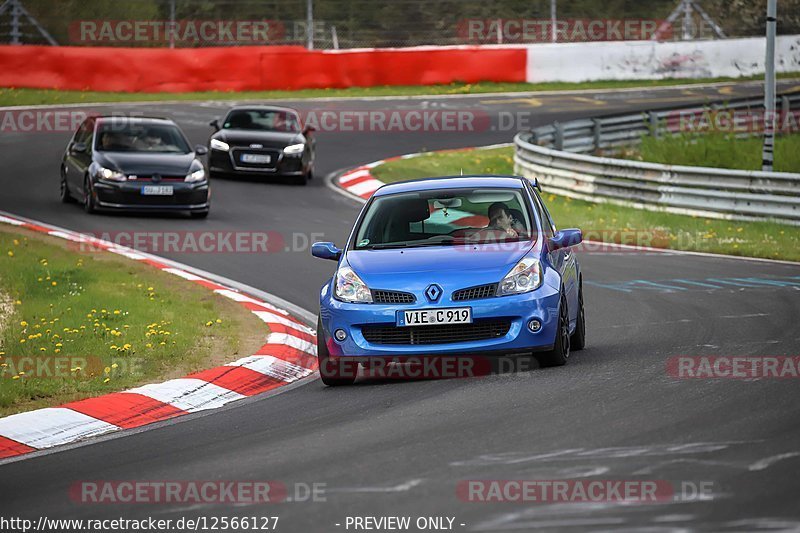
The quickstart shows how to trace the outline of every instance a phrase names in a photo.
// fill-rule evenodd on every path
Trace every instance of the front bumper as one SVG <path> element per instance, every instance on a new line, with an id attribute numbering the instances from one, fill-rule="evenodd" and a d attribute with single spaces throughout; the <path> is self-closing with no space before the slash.
<path id="1" fill-rule="evenodd" d="M 416 303 L 407 305 L 359 304 L 346 303 L 332 298 L 330 283 L 323 288 L 320 314 L 325 340 L 331 356 L 350 357 L 396 357 L 400 356 L 506 354 L 551 350 L 556 338 L 560 292 L 546 284 L 534 291 L 524 294 L 454 302 L 444 298 L 436 304 L 431 304 L 419 297 Z M 510 327 L 505 335 L 495 338 L 463 342 L 446 342 L 438 344 L 378 344 L 367 341 L 361 328 L 370 325 L 395 325 L 397 311 L 414 309 L 447 308 L 471 306 L 473 322 L 494 319 L 506 319 L 510 321 Z M 526 327 L 531 318 L 537 318 L 543 326 L 534 334 Z M 341 342 L 334 340 L 332 333 L 338 329 L 344 329 L 348 336 Z"/>
<path id="2" fill-rule="evenodd" d="M 210 149 L 208 164 L 211 172 L 226 175 L 263 175 L 298 176 L 306 173 L 307 169 L 300 155 L 287 156 L 277 150 L 262 150 L 275 159 L 273 163 L 259 166 L 255 165 L 248 165 L 237 161 L 239 151 L 244 149 L 237 147 L 233 147 L 228 152 L 215 149 Z M 249 153 L 262 152 L 254 150 L 245 150 Z"/>
<path id="3" fill-rule="evenodd" d="M 208 181 L 194 183 L 167 181 L 157 183 L 132 181 L 117 183 L 98 182 L 93 185 L 97 207 L 103 209 L 114 209 L 150 211 L 202 211 L 209 208 L 210 192 Z M 173 187 L 173 194 L 169 196 L 149 196 L 141 194 L 143 185 L 168 185 Z"/>

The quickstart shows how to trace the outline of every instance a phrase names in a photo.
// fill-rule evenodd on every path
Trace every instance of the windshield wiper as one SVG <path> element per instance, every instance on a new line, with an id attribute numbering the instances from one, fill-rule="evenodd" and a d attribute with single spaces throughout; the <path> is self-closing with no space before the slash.
<path id="1" fill-rule="evenodd" d="M 435 246 L 447 246 L 455 244 L 455 240 L 447 240 L 449 241 L 429 242 L 397 243 L 386 243 L 382 244 L 380 243 L 371 245 L 361 248 L 356 249 L 383 249 L 406 248 L 428 247 Z"/>

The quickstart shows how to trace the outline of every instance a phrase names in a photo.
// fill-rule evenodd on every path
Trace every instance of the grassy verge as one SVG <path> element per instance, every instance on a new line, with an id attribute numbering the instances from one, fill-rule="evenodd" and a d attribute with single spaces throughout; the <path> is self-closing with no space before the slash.
<path id="1" fill-rule="evenodd" d="M 685 134 L 658 138 L 643 137 L 641 145 L 623 153 L 622 158 L 668 164 L 698 166 L 706 166 L 732 169 L 761 170 L 762 162 L 762 139 L 758 137 L 740 139 L 728 134 L 714 134 L 698 135 Z M 775 161 L 774 170 L 784 172 L 800 172 L 800 134 L 776 136 L 774 157 Z"/>
<path id="2" fill-rule="evenodd" d="M 580 227 L 591 240 L 733 255 L 800 261 L 800 228 L 771 222 L 744 222 L 709 219 L 642 210 L 607 204 L 597 204 L 549 194 L 545 191 L 543 198 L 559 227 Z M 386 182 L 438 175 L 458 175 L 463 168 L 464 173 L 482 173 L 513 174 L 513 147 L 495 149 L 433 153 L 417 158 L 391 161 L 373 169 L 373 175 Z"/>
<path id="3" fill-rule="evenodd" d="M 49 104 L 120 102 L 174 100 L 199 101 L 210 100 L 232 100 L 297 99 L 327 97 L 354 97 L 432 95 L 449 95 L 506 92 L 557 91 L 587 89 L 599 90 L 637 87 L 648 88 L 676 85 L 699 84 L 719 82 L 756 80 L 760 77 L 742 78 L 671 79 L 657 80 L 602 81 L 579 83 L 554 82 L 550 83 L 501 83 L 483 82 L 471 84 L 464 83 L 424 86 L 386 86 L 359 88 L 330 89 L 282 90 L 245 92 L 219 91 L 179 93 L 141 93 L 73 91 L 9 88 L 0 88 L 0 106 L 15 106 Z M 800 73 L 778 74 L 778 78 L 797 78 Z"/>
<path id="4" fill-rule="evenodd" d="M 0 225 L 0 293 L 8 311 L 0 322 L 0 416 L 116 391 L 152 381 L 183 376 L 187 373 L 235 359 L 237 353 L 254 353 L 264 339 L 265 325 L 245 309 L 204 289 L 153 268 L 104 252 L 79 253 L 66 241 Z"/>

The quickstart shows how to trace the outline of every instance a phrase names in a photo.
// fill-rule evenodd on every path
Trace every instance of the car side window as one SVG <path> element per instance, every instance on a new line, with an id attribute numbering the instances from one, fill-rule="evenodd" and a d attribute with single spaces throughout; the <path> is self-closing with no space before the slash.
<path id="1" fill-rule="evenodd" d="M 545 210 L 541 199 L 537 194 L 535 188 L 531 186 L 529 182 L 526 182 L 529 194 L 533 200 L 533 205 L 541 222 L 543 232 L 546 238 L 552 238 L 554 234 L 553 226 L 548 214 Z"/>
<path id="2" fill-rule="evenodd" d="M 549 225 L 549 231 L 553 234 L 557 233 L 557 229 L 548 210 L 543 201 L 538 193 L 538 191 L 534 189 L 533 192 L 535 200 L 540 210 L 544 215 L 545 225 Z"/>
<path id="3" fill-rule="evenodd" d="M 86 119 L 80 126 L 76 132 L 73 139 L 73 143 L 85 143 L 89 136 L 92 130 L 92 123 L 90 119 Z"/>

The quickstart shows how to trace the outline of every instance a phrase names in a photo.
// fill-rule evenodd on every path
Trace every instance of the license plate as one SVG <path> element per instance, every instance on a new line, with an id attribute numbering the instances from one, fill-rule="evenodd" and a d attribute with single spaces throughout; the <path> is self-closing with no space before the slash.
<path id="1" fill-rule="evenodd" d="M 245 163 L 271 163 L 271 155 L 255 154 L 241 154 L 241 161 Z"/>
<path id="2" fill-rule="evenodd" d="M 418 326 L 431 325 L 472 323 L 471 308 L 447 308 L 443 309 L 426 309 L 399 311 L 397 314 L 397 326 Z"/>
<path id="3" fill-rule="evenodd" d="M 162 185 L 160 186 L 143 186 L 141 191 L 142 195 L 163 196 L 169 196 L 173 195 L 173 186 L 166 186 Z"/>

